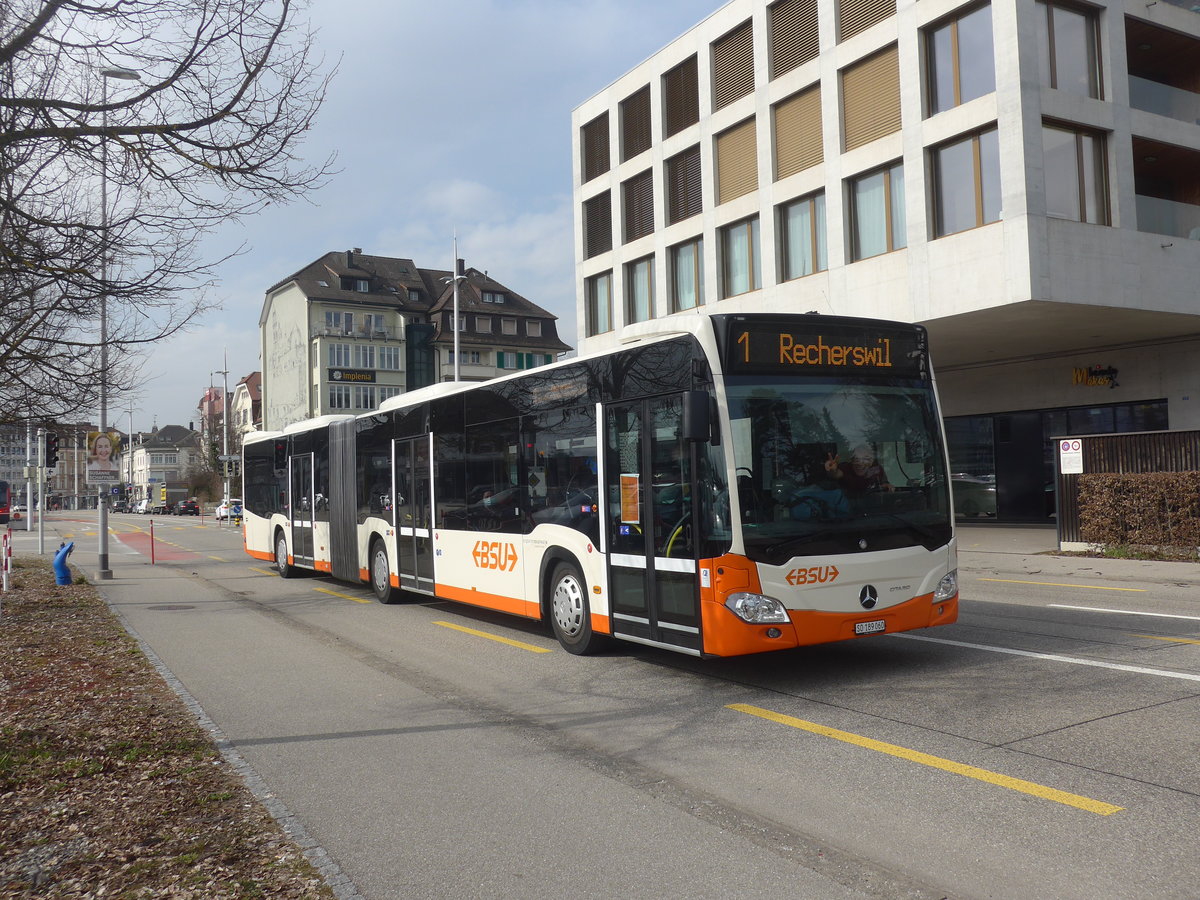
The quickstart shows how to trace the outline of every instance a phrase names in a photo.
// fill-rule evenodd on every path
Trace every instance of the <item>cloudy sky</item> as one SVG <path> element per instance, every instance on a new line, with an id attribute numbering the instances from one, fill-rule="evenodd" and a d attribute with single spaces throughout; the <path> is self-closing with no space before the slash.
<path id="1" fill-rule="evenodd" d="M 133 400 L 133 429 L 195 421 L 197 402 L 210 382 L 220 385 L 227 351 L 230 391 L 240 378 L 259 368 L 257 324 L 265 289 L 328 251 L 359 247 L 369 254 L 411 258 L 422 267 L 451 267 L 453 231 L 458 232 L 459 256 L 558 316 L 560 336 L 575 344 L 571 191 L 571 109 L 712 13 L 721 0 L 314 0 L 309 14 L 330 66 L 340 59 L 339 71 L 305 150 L 314 161 L 336 151 L 338 175 L 310 200 L 266 212 L 215 235 L 208 245 L 214 256 L 244 244 L 245 252 L 227 266 L 203 320 L 188 333 L 158 345 L 148 357 L 142 394 Z M 114 402 L 114 425 L 128 430 L 130 400 Z"/>

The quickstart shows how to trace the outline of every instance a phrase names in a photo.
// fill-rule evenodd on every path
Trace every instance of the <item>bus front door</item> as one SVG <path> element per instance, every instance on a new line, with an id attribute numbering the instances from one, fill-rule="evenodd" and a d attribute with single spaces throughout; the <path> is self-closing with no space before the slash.
<path id="1" fill-rule="evenodd" d="M 397 569 L 402 589 L 432 594 L 434 589 L 431 540 L 430 437 L 426 435 L 416 439 L 396 441 L 394 445 L 395 461 L 395 483 L 393 495 L 396 499 Z"/>
<path id="2" fill-rule="evenodd" d="M 295 564 L 311 568 L 314 566 L 314 506 L 315 502 L 313 472 L 313 457 L 311 453 L 291 457 L 290 468 L 290 512 L 292 553 Z"/>
<path id="3" fill-rule="evenodd" d="M 680 394 L 609 406 L 606 410 L 606 446 L 605 477 L 608 502 L 607 533 L 613 633 L 632 640 L 700 653 L 701 646 L 695 541 L 691 514 L 694 491 L 693 465 L 690 444 L 682 438 L 683 404 Z"/>

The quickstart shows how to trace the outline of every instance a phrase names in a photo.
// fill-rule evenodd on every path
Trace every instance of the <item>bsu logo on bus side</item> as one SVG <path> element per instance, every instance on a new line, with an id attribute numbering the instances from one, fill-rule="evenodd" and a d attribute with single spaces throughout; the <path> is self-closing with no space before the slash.
<path id="1" fill-rule="evenodd" d="M 510 572 L 515 569 L 518 559 L 518 555 L 514 544 L 495 541 L 481 541 L 476 542 L 472 554 L 476 566 L 480 568 Z"/>

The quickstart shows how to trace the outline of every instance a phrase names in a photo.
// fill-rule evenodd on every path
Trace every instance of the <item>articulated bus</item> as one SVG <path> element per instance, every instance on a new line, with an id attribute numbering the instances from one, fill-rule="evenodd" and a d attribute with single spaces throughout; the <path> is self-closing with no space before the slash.
<path id="1" fill-rule="evenodd" d="M 0 525 L 9 524 L 11 511 L 10 500 L 10 483 L 4 480 L 0 480 Z"/>
<path id="2" fill-rule="evenodd" d="M 244 447 L 244 542 L 249 555 L 272 562 L 284 578 L 303 568 L 370 585 L 384 604 L 409 595 L 441 598 L 546 621 L 564 649 L 584 655 L 616 638 L 700 656 L 733 656 L 953 623 L 958 615 L 956 548 L 945 445 L 924 328 L 911 324 L 811 315 L 746 314 L 676 318 L 626 328 L 620 348 L 484 382 L 440 384 L 389 399 L 376 411 L 355 416 L 329 416 L 246 437 Z"/>

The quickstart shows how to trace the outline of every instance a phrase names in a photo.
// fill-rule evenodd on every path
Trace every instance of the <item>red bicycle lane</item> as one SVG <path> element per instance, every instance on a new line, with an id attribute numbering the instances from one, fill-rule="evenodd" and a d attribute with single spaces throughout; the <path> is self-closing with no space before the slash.
<path id="1" fill-rule="evenodd" d="M 155 562 L 188 561 L 196 560 L 202 558 L 197 554 L 166 543 L 159 539 L 155 538 L 152 544 L 150 532 L 131 532 L 114 535 L 122 544 L 147 556 L 153 558 Z"/>

